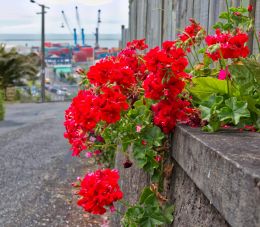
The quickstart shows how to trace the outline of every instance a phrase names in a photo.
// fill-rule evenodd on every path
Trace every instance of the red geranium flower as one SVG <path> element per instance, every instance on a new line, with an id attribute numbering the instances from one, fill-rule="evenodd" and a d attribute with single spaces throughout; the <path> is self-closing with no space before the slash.
<path id="1" fill-rule="evenodd" d="M 248 40 L 248 35 L 239 31 L 234 35 L 228 32 L 229 33 L 221 32 L 218 28 L 215 35 L 210 35 L 205 38 L 206 43 L 209 47 L 213 47 L 213 45 L 219 45 L 218 47 L 216 46 L 216 50 L 212 52 L 208 49 L 206 53 L 211 58 L 215 61 L 223 57 L 224 59 L 233 58 L 237 58 L 241 57 L 245 58 L 249 54 L 249 50 L 247 46 L 246 47 L 246 43 Z"/>
<path id="2" fill-rule="evenodd" d="M 145 39 L 141 39 L 139 40 L 134 40 L 130 42 L 127 43 L 127 47 L 131 49 L 134 49 L 143 50 L 147 48 L 148 48 L 148 46 L 145 42 Z"/>
<path id="3" fill-rule="evenodd" d="M 114 205 L 113 203 L 123 198 L 123 194 L 118 184 L 118 181 L 120 177 L 118 171 L 109 169 L 105 169 L 103 170 L 98 170 L 94 172 L 86 174 L 84 178 L 80 183 L 80 190 L 76 193 L 82 197 L 78 200 L 77 204 L 82 207 L 88 212 L 94 214 L 104 214 L 106 211 L 106 207 L 114 209 Z"/>
<path id="4" fill-rule="evenodd" d="M 253 7 L 250 3 L 248 6 L 248 12 L 251 12 L 253 9 Z"/>
<path id="5" fill-rule="evenodd" d="M 114 86 L 110 88 L 106 87 L 102 88 L 102 90 L 103 94 L 100 95 L 98 100 L 98 104 L 101 116 L 101 120 L 106 121 L 108 124 L 113 123 L 120 120 L 120 115 L 121 111 L 126 110 L 127 110 L 129 106 L 127 102 L 126 101 L 126 97 L 122 94 L 119 86 Z"/>
<path id="6" fill-rule="evenodd" d="M 188 26 L 186 26 L 183 33 L 178 35 L 180 40 L 183 42 L 187 42 L 188 45 L 191 46 L 195 44 L 196 42 L 195 37 L 196 39 L 197 34 L 202 30 L 202 28 L 199 23 L 197 23 L 194 19 L 190 18 L 189 20 L 191 24 Z"/>

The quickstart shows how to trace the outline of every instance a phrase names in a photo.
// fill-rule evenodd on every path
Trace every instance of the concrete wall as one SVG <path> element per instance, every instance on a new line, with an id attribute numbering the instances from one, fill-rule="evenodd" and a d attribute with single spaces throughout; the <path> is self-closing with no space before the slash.
<path id="1" fill-rule="evenodd" d="M 200 128 L 190 128 L 186 126 L 178 126 L 173 135 L 170 152 L 174 162 L 173 173 L 169 182 L 168 198 L 171 203 L 175 204 L 175 219 L 171 226 L 176 227 L 226 227 L 230 226 L 235 227 L 256 227 L 260 226 L 260 141 L 260 133 L 245 132 L 241 133 L 237 131 L 227 130 L 212 134 L 202 132 Z M 134 166 L 128 169 L 123 168 L 124 157 L 120 154 L 117 155 L 116 168 L 120 170 L 122 188 L 125 194 L 125 200 L 130 200 L 132 204 L 137 200 L 141 190 L 145 185 L 149 185 L 149 179 L 146 174 Z M 118 216 L 113 221 L 111 226 L 115 227 L 120 226 L 120 217 Z"/>

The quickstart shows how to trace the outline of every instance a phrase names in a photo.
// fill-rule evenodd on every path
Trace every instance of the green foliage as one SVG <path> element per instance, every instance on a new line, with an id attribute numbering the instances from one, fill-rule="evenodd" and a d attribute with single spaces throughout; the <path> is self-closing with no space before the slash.
<path id="1" fill-rule="evenodd" d="M 5 111 L 4 104 L 4 100 L 3 93 L 0 89 L 0 121 L 4 119 Z"/>
<path id="2" fill-rule="evenodd" d="M 140 227 L 138 226 L 147 227 L 154 227 L 160 225 L 166 224 L 170 224 L 173 220 L 173 218 L 174 206 L 170 205 L 162 205 L 159 203 L 155 193 L 148 187 L 145 187 L 139 199 L 138 203 L 128 208 L 122 220 L 122 223 L 124 227 Z"/>
<path id="3" fill-rule="evenodd" d="M 0 44 L 0 89 L 2 89 L 5 91 L 6 88 L 11 85 L 19 85 L 23 84 L 22 80 L 20 79 L 27 79 L 35 81 L 36 80 L 36 76 L 38 72 L 37 61 L 36 56 L 32 55 L 22 55 L 18 53 L 15 49 L 13 49 L 8 52 L 6 51 L 4 46 Z"/>
<path id="4" fill-rule="evenodd" d="M 237 101 L 237 99 L 236 97 L 232 97 L 229 99 L 225 100 L 225 106 L 220 109 L 219 113 L 220 121 L 224 121 L 229 120 L 235 125 L 237 125 L 242 117 L 250 117 L 250 113 L 247 108 L 247 103 L 244 101 Z"/>
<path id="5" fill-rule="evenodd" d="M 120 144 L 123 152 L 127 153 L 130 146 L 133 148 L 132 157 L 136 161 L 137 165 L 145 171 L 151 174 L 152 180 L 158 182 L 159 180 L 159 170 L 160 164 L 154 159 L 157 154 L 156 148 L 162 146 L 165 136 L 157 126 L 153 125 L 152 118 L 152 112 L 150 109 L 152 103 L 151 100 L 145 99 L 142 97 L 141 99 L 135 102 L 134 107 L 127 112 L 123 114 L 120 121 L 115 124 L 111 125 L 104 130 L 101 134 L 104 139 L 105 139 L 106 143 L 102 146 L 102 150 L 108 161 L 112 161 L 108 156 L 114 153 L 118 144 Z M 136 126 L 141 126 L 141 131 L 137 133 Z M 97 149 L 99 147 L 93 147 L 93 149 Z M 97 135 L 101 132 L 97 131 Z"/>
<path id="6" fill-rule="evenodd" d="M 246 30 L 248 31 L 253 25 L 253 20 L 249 17 L 247 8 L 242 7 L 230 7 L 228 11 L 226 12 L 221 12 L 218 18 L 222 20 L 218 22 L 212 27 L 215 29 L 220 29 L 226 31 L 234 30 L 238 28 L 243 29 L 241 30 Z"/>
<path id="7" fill-rule="evenodd" d="M 191 85 L 189 85 L 188 89 L 192 95 L 194 97 L 200 100 L 207 100 L 211 95 L 215 93 L 221 95 L 227 94 L 228 93 L 227 86 L 227 82 L 223 80 L 219 80 L 215 78 L 209 77 L 199 77 L 197 78 L 193 78 L 192 81 Z"/>
<path id="8" fill-rule="evenodd" d="M 250 118 L 250 113 L 248 109 L 247 108 L 247 102 L 243 101 L 239 101 L 238 102 L 237 97 L 233 97 L 225 99 L 225 102 L 223 96 L 218 96 L 215 94 L 211 95 L 208 100 L 201 103 L 199 107 L 201 111 L 202 120 L 204 120 L 208 122 L 208 126 L 207 124 L 203 129 L 206 131 L 211 132 L 217 131 L 222 123 L 227 123 L 231 124 L 236 125 L 241 122 L 241 120 L 246 118 Z"/>

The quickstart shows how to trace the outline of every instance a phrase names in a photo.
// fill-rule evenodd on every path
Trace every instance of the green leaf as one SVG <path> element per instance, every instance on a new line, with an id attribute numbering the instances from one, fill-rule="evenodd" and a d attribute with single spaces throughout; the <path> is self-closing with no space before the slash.
<path id="1" fill-rule="evenodd" d="M 228 67 L 230 74 L 231 72 L 232 80 L 234 80 L 239 89 L 241 95 L 251 95 L 254 89 L 255 79 L 254 81 L 254 76 L 248 69 L 245 65 L 231 65 Z"/>
<path id="2" fill-rule="evenodd" d="M 140 197 L 140 201 L 139 199 L 140 204 L 143 204 L 147 198 L 148 197 L 153 194 L 154 194 L 150 189 L 149 187 L 145 187 L 143 191 L 142 192 L 141 196 Z"/>
<path id="3" fill-rule="evenodd" d="M 175 207 L 174 205 L 166 205 L 166 206 L 164 210 L 164 215 L 166 223 L 170 223 L 168 224 L 172 223 L 172 222 L 174 218 L 173 214 Z"/>
<path id="4" fill-rule="evenodd" d="M 218 120 L 214 121 L 210 121 L 210 123 L 202 128 L 203 131 L 212 133 L 217 131 L 220 127 L 221 123 L 220 125 L 220 121 L 216 121 Z"/>
<path id="5" fill-rule="evenodd" d="M 200 77 L 198 78 L 194 78 L 192 79 L 192 83 L 193 85 L 188 87 L 187 89 L 191 92 L 192 95 L 201 100 L 207 100 L 211 95 L 215 93 L 221 95 L 227 94 L 227 85 L 226 81 L 222 80 L 219 80 L 215 78 L 207 77 Z"/>
<path id="6" fill-rule="evenodd" d="M 125 217 L 130 218 L 136 220 L 137 220 L 137 219 L 142 217 L 144 213 L 144 209 L 142 207 L 138 206 L 134 206 L 129 208 L 128 209 L 125 214 Z"/>
<path id="7" fill-rule="evenodd" d="M 149 214 L 148 214 L 141 219 L 140 222 L 140 226 L 145 227 L 155 227 L 159 225 L 161 225 L 165 223 L 165 219 L 162 213 L 158 212 L 149 212 Z"/>
<path id="8" fill-rule="evenodd" d="M 222 12 L 221 14 L 220 12 L 219 18 L 222 19 L 228 19 L 229 15 L 228 16 L 228 12 Z"/>
<path id="9" fill-rule="evenodd" d="M 201 110 L 201 114 L 202 120 L 206 120 L 209 121 L 212 115 L 218 106 L 222 104 L 223 100 L 223 97 L 221 96 L 217 96 L 216 94 L 212 94 L 207 101 L 202 102 L 199 108 Z"/>
<path id="10" fill-rule="evenodd" d="M 211 116 L 211 108 L 204 106 L 200 105 L 199 108 L 201 112 L 201 116 L 202 120 L 207 120 L 208 122 Z"/>
<path id="11" fill-rule="evenodd" d="M 154 193 L 153 192 L 147 195 L 145 195 L 145 198 L 143 195 L 142 202 L 142 203 L 141 202 L 141 198 L 140 200 L 140 204 L 143 204 L 150 205 L 148 206 L 154 205 L 158 203 L 157 200 L 157 199 Z"/>
<path id="12" fill-rule="evenodd" d="M 237 101 L 237 98 L 235 97 L 231 97 L 225 101 L 225 104 L 226 106 L 220 109 L 219 116 L 221 121 L 230 120 L 236 125 L 239 123 L 241 117 L 250 117 L 250 113 L 247 108 L 247 102 L 243 101 Z"/>
<path id="13" fill-rule="evenodd" d="M 223 23 L 221 22 L 217 22 L 217 23 L 213 25 L 214 30 L 215 29 L 222 28 L 223 27 Z"/>

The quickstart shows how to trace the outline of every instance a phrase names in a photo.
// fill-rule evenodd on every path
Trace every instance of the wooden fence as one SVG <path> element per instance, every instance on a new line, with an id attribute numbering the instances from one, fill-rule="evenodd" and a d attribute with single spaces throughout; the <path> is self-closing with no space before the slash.
<path id="1" fill-rule="evenodd" d="M 129 40 L 145 38 L 149 47 L 160 46 L 163 41 L 175 39 L 177 35 L 188 23 L 189 18 L 194 18 L 203 25 L 206 30 L 210 33 L 212 33 L 212 25 L 215 24 L 221 11 L 226 11 L 226 0 L 129 0 L 129 23 L 128 28 L 122 27 L 122 36 L 121 43 L 123 48 Z M 250 3 L 254 5 L 255 25 L 256 31 L 260 31 L 260 0 L 250 0 Z M 230 4 L 235 6 L 239 6 L 241 0 L 229 0 Z M 256 40 L 252 40 L 252 42 L 249 41 L 249 46 L 256 50 L 257 46 Z M 246 7 L 249 3 L 249 0 L 242 2 Z"/>

